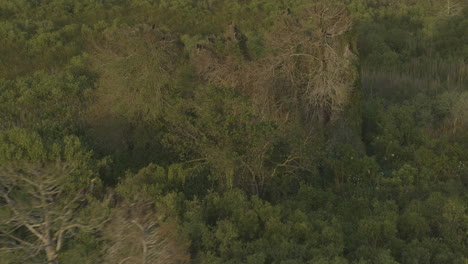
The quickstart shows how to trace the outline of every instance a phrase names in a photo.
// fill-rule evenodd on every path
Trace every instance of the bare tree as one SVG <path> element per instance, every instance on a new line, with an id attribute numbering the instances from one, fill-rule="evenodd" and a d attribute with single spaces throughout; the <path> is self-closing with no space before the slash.
<path id="1" fill-rule="evenodd" d="M 86 218 L 90 217 L 89 213 L 86 217 L 80 217 L 83 211 L 91 207 L 87 198 L 87 194 L 95 183 L 96 179 L 88 181 L 87 187 L 76 188 L 72 186 L 74 169 L 66 164 L 58 163 L 54 166 L 31 165 L 11 166 L 0 168 L 0 207 L 6 216 L 0 223 L 0 242 L 2 251 L 24 251 L 29 259 L 44 252 L 49 263 L 58 263 L 58 254 L 62 249 L 66 239 L 74 234 L 78 229 L 88 231 L 98 226 L 98 219 L 91 220 Z"/>
<path id="2" fill-rule="evenodd" d="M 112 215 L 112 220 L 104 233 L 104 237 L 109 241 L 105 254 L 105 263 L 120 264 L 180 264 L 189 263 L 190 257 L 187 252 L 188 244 L 183 241 L 178 235 L 175 229 L 175 224 L 165 223 L 155 212 L 150 203 L 139 203 L 137 204 L 128 204 L 115 209 Z"/>
<path id="3" fill-rule="evenodd" d="M 315 113 L 321 118 L 341 109 L 346 103 L 357 76 L 356 71 L 353 67 L 354 55 L 349 48 L 349 41 L 343 36 L 351 30 L 352 22 L 345 6 L 328 4 L 317 4 L 302 9 L 296 17 L 285 15 L 277 21 L 273 31 L 266 35 L 267 42 L 273 56 L 266 59 L 267 65 L 273 65 L 268 68 L 270 72 L 269 76 L 281 76 L 286 82 L 285 87 L 290 87 L 289 95 L 295 98 L 298 104 L 304 108 L 306 114 Z"/>
<path id="4" fill-rule="evenodd" d="M 342 109 L 346 104 L 357 77 L 357 71 L 354 63 L 356 57 L 351 50 L 349 40 L 345 34 L 351 30 L 352 21 L 344 5 L 324 4 L 313 4 L 294 13 L 288 12 L 279 17 L 270 31 L 265 34 L 265 45 L 268 50 L 267 55 L 263 58 L 252 61 L 242 56 L 240 51 L 234 52 L 230 41 L 225 43 L 225 50 L 219 50 L 219 45 L 204 49 L 195 54 L 194 59 L 199 74 L 208 82 L 220 85 L 235 87 L 253 99 L 260 107 L 260 111 L 268 116 L 284 119 L 293 116 L 297 116 L 298 112 L 307 117 L 314 115 L 323 120 L 329 119 L 336 112 Z M 226 35 L 239 42 L 248 40 L 235 35 L 241 36 L 239 29 L 232 24 L 228 28 Z"/>
<path id="5" fill-rule="evenodd" d="M 309 157 L 303 153 L 298 149 L 293 149 L 284 157 L 277 161 L 266 158 L 271 150 L 273 142 L 266 142 L 265 144 L 255 148 L 243 158 L 240 160 L 241 164 L 240 169 L 237 173 L 241 178 L 238 184 L 245 190 L 249 190 L 251 194 L 263 196 L 269 184 L 271 184 L 273 178 L 278 176 L 278 174 L 293 174 L 299 171 L 313 173 L 314 169 Z M 308 135 L 303 142 L 303 146 L 308 146 L 312 140 L 311 135 Z"/>

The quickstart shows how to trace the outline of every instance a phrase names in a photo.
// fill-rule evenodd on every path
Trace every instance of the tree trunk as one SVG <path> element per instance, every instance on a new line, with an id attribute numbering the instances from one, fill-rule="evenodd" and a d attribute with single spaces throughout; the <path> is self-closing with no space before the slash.
<path id="1" fill-rule="evenodd" d="M 51 243 L 45 249 L 48 262 L 46 263 L 53 264 L 58 264 L 57 255 L 57 253 L 54 247 L 54 245 L 55 244 Z"/>

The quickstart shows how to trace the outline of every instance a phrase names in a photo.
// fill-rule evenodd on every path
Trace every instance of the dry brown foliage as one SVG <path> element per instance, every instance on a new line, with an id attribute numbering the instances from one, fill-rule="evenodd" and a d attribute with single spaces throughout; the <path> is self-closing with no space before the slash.
<path id="1" fill-rule="evenodd" d="M 315 116 L 324 119 L 341 110 L 346 103 L 357 77 L 356 69 L 354 67 L 355 56 L 350 49 L 348 41 L 345 35 L 351 28 L 351 19 L 345 7 L 340 5 L 312 5 L 295 15 L 283 14 L 277 21 L 270 32 L 264 35 L 267 49 L 267 57 L 254 61 L 247 60 L 231 51 L 237 47 L 229 43 L 225 44 L 227 52 L 222 52 L 215 48 L 205 48 L 195 53 L 193 60 L 199 74 L 204 80 L 214 84 L 235 87 L 252 98 L 260 107 L 262 114 L 278 117 L 288 118 L 290 113 L 300 111 L 302 116 L 308 118 Z M 227 31 L 226 36 L 236 34 L 231 24 Z"/>
<path id="2" fill-rule="evenodd" d="M 112 220 L 108 228 L 104 234 L 109 241 L 108 247 L 105 256 L 105 263 L 120 264 L 182 264 L 190 262 L 190 255 L 187 253 L 188 249 L 188 244 L 179 237 L 177 232 L 175 223 L 171 222 L 164 222 L 149 204 L 140 203 L 123 206 L 114 211 Z"/>

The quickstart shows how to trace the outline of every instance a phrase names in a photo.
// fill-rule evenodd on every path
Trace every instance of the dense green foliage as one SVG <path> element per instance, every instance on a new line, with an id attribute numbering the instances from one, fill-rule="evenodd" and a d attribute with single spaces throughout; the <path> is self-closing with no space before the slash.
<path id="1" fill-rule="evenodd" d="M 468 257 L 468 12 L 464 0 L 358 0 L 322 1 L 300 0 L 48 0 L 38 1 L 0 0 L 0 263 L 166 263 L 253 263 L 291 264 L 295 263 L 378 264 L 467 263 Z"/>

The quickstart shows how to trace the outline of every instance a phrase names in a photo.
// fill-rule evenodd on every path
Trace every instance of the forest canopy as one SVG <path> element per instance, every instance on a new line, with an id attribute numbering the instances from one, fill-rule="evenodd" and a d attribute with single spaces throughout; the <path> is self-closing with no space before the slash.
<path id="1" fill-rule="evenodd" d="M 468 262 L 468 5 L 462 0 L 194 0 L 48 0 L 36 1 L 0 0 L 0 264 L 39 263 L 96 263 L 147 264 L 151 263 L 346 264 L 463 264 Z"/>

